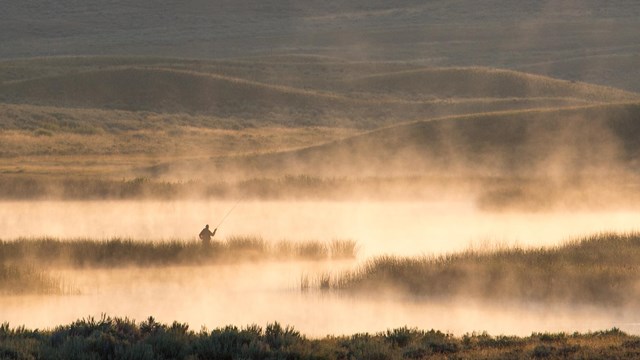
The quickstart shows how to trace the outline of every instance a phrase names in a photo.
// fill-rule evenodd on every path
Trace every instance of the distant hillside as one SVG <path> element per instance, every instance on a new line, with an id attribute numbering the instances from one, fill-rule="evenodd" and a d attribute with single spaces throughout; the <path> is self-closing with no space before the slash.
<path id="1" fill-rule="evenodd" d="M 125 68 L 85 72 L 6 83 L 0 86 L 0 99 L 5 102 L 63 107 L 113 109 L 162 113 L 185 113 L 195 115 L 212 115 L 225 118 L 235 118 L 242 125 L 259 122 L 265 125 L 273 123 L 295 126 L 314 125 L 342 125 L 354 127 L 361 126 L 358 121 L 366 122 L 369 117 L 380 120 L 364 101 L 354 101 L 335 95 L 259 83 L 242 79 L 210 74 L 184 71 L 159 69 Z"/>
<path id="2" fill-rule="evenodd" d="M 636 92 L 640 92 L 640 81 L 628 70 L 640 63 L 640 54 L 632 48 L 624 49 L 619 53 L 605 51 L 584 55 L 530 63 L 521 65 L 513 69 L 530 73 L 544 74 L 548 76 L 561 78 L 569 80 L 577 80 L 589 83 L 600 84 L 614 84 L 618 88 Z"/>
<path id="3" fill-rule="evenodd" d="M 360 176 L 406 174 L 444 174 L 464 176 L 532 176 L 569 178 L 582 175 L 640 171 L 640 104 L 630 104 L 595 106 L 561 110 L 540 110 L 494 113 L 454 117 L 431 121 L 422 121 L 380 129 L 343 140 L 291 152 L 269 154 L 252 157 L 226 159 L 222 158 L 216 161 L 219 167 L 228 171 L 244 169 L 265 173 L 313 174 L 325 176 Z M 187 172 L 188 167 L 163 166 L 155 169 L 169 172 L 179 168 Z"/>
<path id="4" fill-rule="evenodd" d="M 408 65 L 356 64 L 323 57 L 269 57 L 218 61 L 201 61 L 166 59 L 108 58 L 73 58 L 66 62 L 61 59 L 48 59 L 0 63 L 0 102 L 15 104 L 80 109 L 122 110 L 132 112 L 158 113 L 213 117 L 216 121 L 199 121 L 183 125 L 214 127 L 281 126 L 322 126 L 372 129 L 377 127 L 435 117 L 497 111 L 565 107 L 637 99 L 636 94 L 605 87 L 559 80 L 509 71 L 482 68 L 426 69 Z M 67 117 L 56 117 L 54 128 L 66 128 Z M 12 128 L 6 118 L 0 117 L 0 127 Z"/>
<path id="5" fill-rule="evenodd" d="M 640 23 L 640 2 L 625 0 L 537 1 L 489 0 L 480 2 L 475 0 L 408 0 L 386 1 L 374 0 L 326 1 L 308 0 L 290 1 L 268 0 L 221 1 L 193 0 L 186 3 L 175 1 L 138 0 L 134 2 L 94 0 L 61 0 L 55 1 L 24 0 L 4 2 L 0 16 L 0 59 L 54 56 L 95 55 L 161 56 L 218 59 L 298 53 L 346 58 L 355 61 L 408 62 L 437 67 L 468 66 L 519 69 L 530 64 L 551 63 L 576 58 L 582 63 L 578 71 L 568 67 L 562 71 L 542 66 L 531 70 L 544 75 L 634 90 L 638 82 L 637 61 L 603 64 L 593 56 L 639 56 L 638 31 Z M 627 76 L 610 76 L 610 72 Z"/>
<path id="6" fill-rule="evenodd" d="M 394 93 L 415 97 L 464 98 L 570 98 L 585 100 L 605 102 L 638 99 L 638 95 L 620 90 L 582 83 L 576 83 L 513 71 L 483 68 L 429 68 L 373 75 L 345 81 L 345 85 L 353 91 L 360 91 L 374 93 Z"/>
<path id="7" fill-rule="evenodd" d="M 303 108 L 311 106 L 310 102 L 320 102 L 315 106 L 326 106 L 328 102 L 342 100 L 334 97 L 299 90 L 256 83 L 241 79 L 215 75 L 172 70 L 135 68 L 125 68 L 85 72 L 52 77 L 21 81 L 3 85 L 0 90 L 5 100 L 20 103 L 54 105 L 62 107 L 81 107 L 166 112 L 188 112 L 205 113 L 218 112 L 223 114 L 247 112 L 252 107 L 261 107 L 265 112 L 287 104 L 292 108 Z"/>

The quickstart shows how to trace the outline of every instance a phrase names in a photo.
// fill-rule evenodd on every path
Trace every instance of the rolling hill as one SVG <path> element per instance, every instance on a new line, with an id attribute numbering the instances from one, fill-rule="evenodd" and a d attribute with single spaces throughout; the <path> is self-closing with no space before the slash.
<path id="1" fill-rule="evenodd" d="M 165 114 L 187 114 L 189 119 L 202 116 L 216 118 L 208 121 L 198 120 L 188 126 L 221 127 L 285 126 L 289 127 L 316 126 L 369 129 L 428 118 L 496 111 L 553 108 L 635 100 L 636 94 L 605 87 L 559 80 L 517 72 L 482 68 L 424 68 L 413 66 L 359 65 L 330 58 L 293 56 L 283 58 L 273 57 L 219 61 L 197 61 L 162 59 L 116 58 L 80 58 L 68 59 L 75 67 L 61 60 L 49 59 L 0 63 L 0 102 L 17 105 L 32 105 L 70 109 L 92 109 Z M 54 128 L 68 129 L 69 116 L 62 109 L 54 119 Z M 19 130 L 16 123 L 0 118 L 0 127 Z M 38 122 L 38 115 L 28 123 Z"/>
<path id="2" fill-rule="evenodd" d="M 209 179 L 198 169 L 215 167 L 227 179 L 305 175 L 321 177 L 453 176 L 462 177 L 581 177 L 610 172 L 637 172 L 639 95 L 617 89 L 512 71 L 479 67 L 434 68 L 410 63 L 353 62 L 325 56 L 276 55 L 219 60 L 199 60 L 135 57 L 78 57 L 0 61 L 0 172 L 20 176 L 63 176 L 70 164 L 74 164 L 72 173 L 114 178 L 138 176 L 161 180 Z"/>
<path id="3" fill-rule="evenodd" d="M 254 173 L 269 174 L 313 174 L 317 176 L 401 176 L 427 174 L 445 174 L 462 177 L 487 176 L 562 178 L 566 179 L 627 173 L 638 174 L 640 167 L 640 103 L 630 103 L 558 109 L 499 112 L 413 122 L 379 129 L 342 140 L 298 150 L 247 157 L 213 159 L 221 171 L 233 171 L 251 169 Z M 165 164 L 153 170 L 167 173 L 174 171 L 188 172 L 191 165 L 172 166 Z"/>
<path id="4" fill-rule="evenodd" d="M 638 95 L 620 90 L 587 84 L 564 81 L 542 76 L 506 70 L 483 68 L 429 68 L 371 75 L 345 81 L 345 85 L 353 91 L 359 91 L 373 93 L 389 93 L 402 94 L 413 97 L 462 98 L 520 98 L 535 99 L 564 98 L 587 101 L 593 101 L 606 102 L 638 99 Z"/>
<path id="5" fill-rule="evenodd" d="M 272 0 L 220 1 L 193 0 L 187 4 L 171 1 L 159 3 L 153 0 L 139 0 L 134 3 L 111 0 L 63 0 L 52 2 L 26 0 L 4 4 L 0 17 L 0 59 L 58 56 L 97 55 L 124 55 L 218 59 L 272 55 L 303 54 L 339 57 L 361 62 L 411 62 L 433 67 L 472 66 L 518 69 L 569 80 L 584 81 L 638 91 L 637 60 L 603 64 L 596 56 L 638 56 L 638 30 L 640 22 L 640 4 L 634 1 L 616 0 L 605 2 L 599 0 L 530 2 L 526 3 L 503 0 L 476 1 L 472 0 L 435 0 L 427 2 L 417 0 L 387 1 L 324 1 L 308 0 L 285 2 Z M 579 68 L 537 66 L 528 70 L 524 67 L 532 64 L 555 63 L 567 59 L 578 59 Z M 627 74 L 623 78 L 610 73 Z"/>

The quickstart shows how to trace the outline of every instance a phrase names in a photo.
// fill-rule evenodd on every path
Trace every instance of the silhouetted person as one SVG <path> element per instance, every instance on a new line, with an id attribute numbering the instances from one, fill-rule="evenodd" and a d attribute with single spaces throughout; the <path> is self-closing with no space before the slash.
<path id="1" fill-rule="evenodd" d="M 212 233 L 209 229 L 209 225 L 207 224 L 204 229 L 200 232 L 199 237 L 202 240 L 203 244 L 207 245 L 209 244 L 211 239 L 215 234 L 217 230 L 217 227 Z"/>

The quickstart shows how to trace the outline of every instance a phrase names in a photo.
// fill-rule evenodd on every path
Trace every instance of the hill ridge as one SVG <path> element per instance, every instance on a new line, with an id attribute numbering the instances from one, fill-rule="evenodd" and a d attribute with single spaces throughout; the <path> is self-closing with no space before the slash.
<path id="1" fill-rule="evenodd" d="M 288 174 L 309 173 L 320 176 L 348 176 L 352 174 L 367 176 L 383 173 L 390 175 L 441 172 L 466 173 L 506 173 L 519 176 L 548 176 L 555 171 L 582 174 L 609 168 L 619 171 L 624 168 L 631 172 L 640 170 L 640 163 L 637 159 L 640 154 L 640 102 L 622 102 L 614 104 L 583 106 L 558 109 L 536 109 L 516 111 L 504 111 L 470 115 L 461 115 L 407 122 L 375 129 L 341 139 L 299 149 L 228 158 L 216 158 L 210 159 L 222 169 L 249 168 Z M 556 163 L 565 165 L 558 168 Z"/>
<path id="2" fill-rule="evenodd" d="M 485 91 L 490 90 L 495 91 L 497 97 L 513 96 L 520 97 L 538 97 L 537 93 L 527 93 L 533 91 L 542 93 L 546 91 L 556 92 L 562 90 L 571 90 L 584 97 L 578 97 L 590 100 L 605 100 L 612 101 L 640 99 L 640 94 L 611 87 L 583 82 L 565 80 L 552 77 L 507 69 L 473 66 L 475 67 L 425 67 L 417 69 L 410 69 L 366 75 L 344 80 L 345 85 L 359 86 L 365 90 L 373 91 L 377 88 L 383 87 L 390 88 L 395 87 L 399 91 L 405 91 L 412 90 L 411 86 L 417 82 L 431 80 L 438 80 L 438 85 L 451 87 L 451 81 L 461 77 L 467 77 L 469 81 L 475 80 L 479 84 L 483 81 L 488 83 L 483 85 Z M 501 85 L 492 83 L 500 80 L 512 82 L 512 86 L 518 85 L 526 89 L 516 89 L 521 95 L 514 95 L 514 89 L 503 86 L 499 89 L 492 89 L 488 85 Z M 464 90 L 460 91 L 461 87 L 457 85 L 451 93 L 455 96 L 464 98 Z M 417 93 L 425 89 L 415 89 Z"/>

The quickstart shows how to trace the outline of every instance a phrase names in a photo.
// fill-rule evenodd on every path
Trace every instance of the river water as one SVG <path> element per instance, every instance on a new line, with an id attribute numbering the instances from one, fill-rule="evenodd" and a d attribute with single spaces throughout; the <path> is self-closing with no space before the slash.
<path id="1" fill-rule="evenodd" d="M 218 233 L 218 238 L 240 235 L 258 235 L 267 240 L 314 240 L 353 239 L 360 245 L 360 257 L 384 254 L 411 255 L 444 253 L 466 249 L 470 247 L 501 245 L 538 246 L 555 245 L 572 238 L 604 231 L 629 231 L 640 230 L 640 212 L 632 211 L 516 212 L 491 213 L 477 210 L 471 202 L 257 202 L 177 202 L 93 201 L 75 202 L 0 202 L 0 239 L 10 239 L 21 237 L 92 238 L 107 239 L 115 237 L 128 237 L 136 239 L 195 239 L 206 223 L 215 228 L 224 218 Z"/>
<path id="2" fill-rule="evenodd" d="M 614 326 L 631 333 L 640 334 L 638 309 L 552 306 L 516 303 L 492 303 L 463 300 L 437 302 L 402 298 L 395 296 L 356 297 L 317 291 L 300 292 L 301 277 L 353 268 L 370 257 L 382 254 L 414 255 L 447 253 L 473 247 L 488 248 L 507 245 L 532 246 L 551 246 L 579 236 L 604 231 L 635 231 L 640 223 L 640 212 L 610 212 L 490 213 L 477 211 L 471 203 L 369 202 L 239 202 L 173 202 L 89 202 L 0 202 L 0 223 L 3 241 L 23 237 L 51 236 L 66 239 L 128 237 L 139 239 L 163 240 L 175 238 L 196 240 L 196 235 L 207 222 L 214 227 L 228 214 L 217 235 L 219 239 L 236 235 L 259 235 L 267 241 L 289 240 L 293 241 L 347 239 L 355 240 L 359 246 L 358 258 L 352 261 L 324 262 L 244 263 L 215 266 L 101 270 L 54 270 L 54 275 L 59 276 L 81 291 L 82 295 L 46 296 L 0 296 L 0 322 L 39 328 L 56 326 L 87 316 L 126 316 L 140 321 L 151 315 L 161 322 L 187 322 L 193 330 L 205 326 L 210 329 L 230 324 L 241 326 L 256 324 L 263 326 L 274 321 L 293 326 L 308 336 L 319 336 L 383 331 L 389 328 L 406 326 L 446 331 L 459 335 L 474 331 L 487 331 L 491 334 L 528 335 L 532 332 L 603 330 Z"/>

